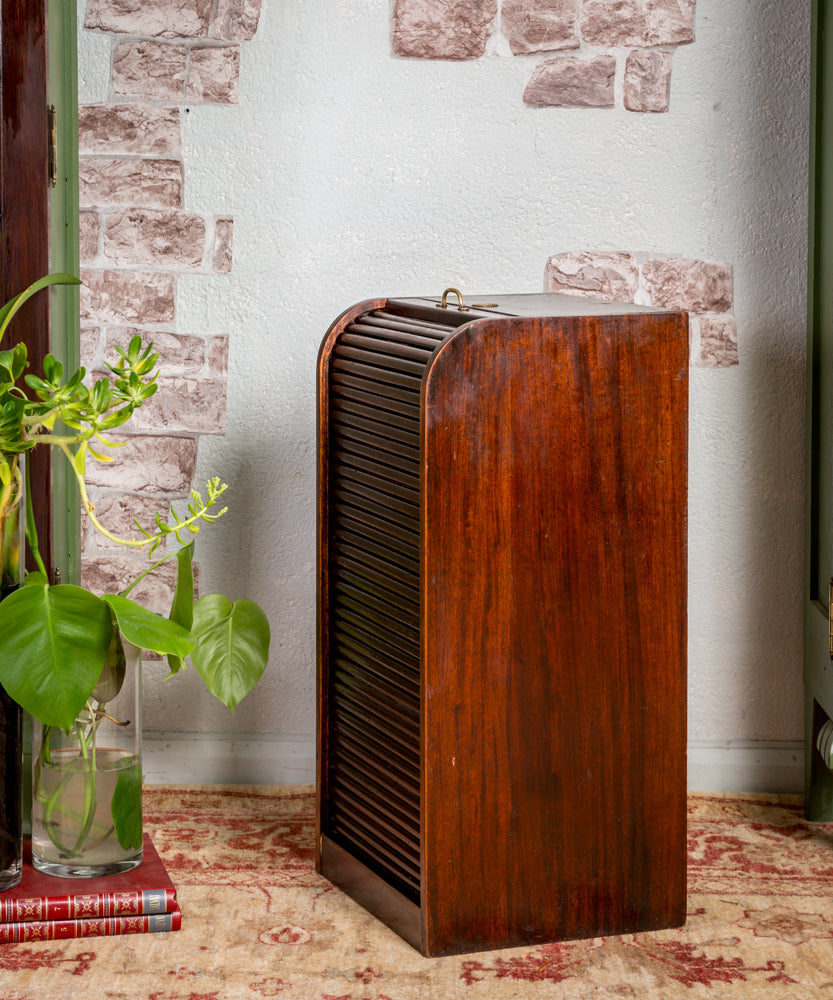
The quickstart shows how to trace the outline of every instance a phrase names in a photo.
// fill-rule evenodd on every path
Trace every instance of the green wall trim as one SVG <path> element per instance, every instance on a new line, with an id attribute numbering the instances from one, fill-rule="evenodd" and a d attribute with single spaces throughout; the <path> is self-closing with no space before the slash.
<path id="1" fill-rule="evenodd" d="M 50 269 L 80 275 L 78 149 L 77 0 L 48 0 L 49 82 L 49 102 L 55 106 L 57 118 L 57 184 L 50 193 L 50 234 L 51 246 Z M 62 581 L 77 583 L 80 576 L 80 538 L 79 501 L 75 481 L 62 455 L 55 455 L 53 463 L 53 561 Z M 75 371 L 80 363 L 80 300 L 78 287 L 56 287 L 51 290 L 51 350 L 69 372 Z"/>

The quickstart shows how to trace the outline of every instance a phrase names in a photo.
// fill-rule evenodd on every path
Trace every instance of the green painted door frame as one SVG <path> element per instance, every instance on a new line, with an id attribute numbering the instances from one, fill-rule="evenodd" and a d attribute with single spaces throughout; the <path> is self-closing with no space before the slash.
<path id="1" fill-rule="evenodd" d="M 77 17 L 76 0 L 48 0 L 48 31 L 49 103 L 55 107 L 57 148 L 56 182 L 50 193 L 50 270 L 80 275 L 79 224 Z M 52 469 L 53 495 L 53 567 L 63 582 L 78 582 L 80 549 L 79 504 L 76 484 L 62 456 L 55 456 Z M 69 372 L 75 371 L 79 365 L 80 323 L 79 291 L 77 287 L 56 286 L 51 289 L 51 350 Z"/>

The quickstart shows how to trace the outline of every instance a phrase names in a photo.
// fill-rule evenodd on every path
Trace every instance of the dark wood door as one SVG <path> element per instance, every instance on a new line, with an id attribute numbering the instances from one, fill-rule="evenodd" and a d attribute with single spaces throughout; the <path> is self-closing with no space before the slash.
<path id="1" fill-rule="evenodd" d="M 47 17 L 45 0 L 2 0 L 0 21 L 0 302 L 4 302 L 49 270 L 48 197 L 48 162 Z M 28 303 L 14 320 L 13 341 L 23 340 L 27 343 L 32 369 L 37 370 L 44 355 L 49 349 L 49 298 L 41 293 Z M 41 553 L 48 566 L 52 561 L 52 535 L 50 521 L 51 476 L 48 450 L 40 449 L 33 456 L 30 469 Z"/>

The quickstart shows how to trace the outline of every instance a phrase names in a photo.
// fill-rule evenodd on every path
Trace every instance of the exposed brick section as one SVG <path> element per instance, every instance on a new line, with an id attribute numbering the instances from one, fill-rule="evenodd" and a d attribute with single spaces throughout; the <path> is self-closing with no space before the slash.
<path id="1" fill-rule="evenodd" d="M 216 39 L 235 41 L 239 42 L 251 40 L 256 32 L 258 26 L 261 8 L 261 0 L 218 0 L 217 10 L 212 30 L 212 36 Z"/>
<path id="2" fill-rule="evenodd" d="M 579 46 L 578 29 L 579 0 L 504 0 L 501 10 L 501 30 L 508 40 L 513 54 L 519 54 L 575 48 Z"/>
<path id="3" fill-rule="evenodd" d="M 629 54 L 626 63 L 624 81 L 624 105 L 627 110 L 638 112 L 667 112 L 669 105 L 670 81 L 672 53 L 661 50 L 636 50 Z"/>
<path id="4" fill-rule="evenodd" d="M 512 54 L 521 55 L 581 48 L 618 50 L 625 46 L 635 47 L 627 62 L 623 104 L 629 111 L 660 112 L 668 110 L 672 47 L 694 41 L 695 0 L 501 0 L 500 28 Z M 493 0 L 393 0 L 393 50 L 396 55 L 426 59 L 472 59 L 482 57 L 492 33 Z M 538 107 L 608 108 L 614 106 L 614 76 L 617 52 L 595 53 L 595 57 L 576 61 L 565 56 L 542 63 L 535 69 L 523 95 L 526 104 Z"/>
<path id="5" fill-rule="evenodd" d="M 120 535 L 133 535 L 132 518 L 138 513 L 148 523 L 169 496 L 186 497 L 194 477 L 198 435 L 224 432 L 229 337 L 184 335 L 175 331 L 176 271 L 227 273 L 232 267 L 233 219 L 184 212 L 183 175 L 180 108 L 159 105 L 193 103 L 235 104 L 239 96 L 240 43 L 252 39 L 258 27 L 262 0 L 86 0 L 86 29 L 113 33 L 110 91 L 125 103 L 84 106 L 80 111 L 82 241 L 85 264 L 96 263 L 82 275 L 83 358 L 93 371 L 117 358 L 116 346 L 125 347 L 137 331 L 159 351 L 159 391 L 124 429 L 127 446 L 114 452 L 114 463 L 88 462 L 90 489 L 101 519 Z M 143 554 L 113 550 L 103 537 L 95 532 L 85 534 L 87 556 L 82 561 L 82 581 L 100 592 L 120 590 L 148 565 Z M 163 612 L 170 606 L 174 567 L 166 565 L 162 582 L 145 582 L 136 595 L 140 601 L 153 594 L 152 607 Z"/>
<path id="6" fill-rule="evenodd" d="M 80 239 L 80 258 L 83 263 L 88 264 L 93 262 L 98 254 L 98 240 L 100 229 L 100 221 L 98 213 L 93 211 L 81 211 L 79 217 Z"/>
<path id="7" fill-rule="evenodd" d="M 209 372 L 216 377 L 226 377 L 228 370 L 229 337 L 225 335 L 213 337 L 209 343 Z"/>
<path id="8" fill-rule="evenodd" d="M 238 99 L 238 91 L 240 52 L 238 46 L 214 46 L 192 48 L 186 95 L 187 100 L 193 102 L 224 104 L 236 104 Z"/>
<path id="9" fill-rule="evenodd" d="M 229 273 L 232 267 L 233 219 L 217 219 L 215 226 L 215 233 L 212 266 L 214 271 L 222 273 Z"/>
<path id="10" fill-rule="evenodd" d="M 95 515 L 100 523 L 119 538 L 140 540 L 142 536 L 134 524 L 134 518 L 148 530 L 154 530 L 154 516 L 157 511 L 164 522 L 168 522 L 168 505 L 163 500 L 131 494 L 115 493 L 97 493 L 92 497 L 95 507 Z M 82 537 L 82 549 L 87 547 L 89 541 L 95 549 L 112 549 L 122 552 L 123 547 L 95 529 L 87 517 L 81 517 Z M 164 540 L 157 551 L 160 556 L 165 552 Z"/>
<path id="11" fill-rule="evenodd" d="M 159 108 L 138 104 L 117 104 L 113 105 L 84 105 L 79 108 L 79 151 L 82 156 L 94 154 L 117 155 L 134 155 L 179 158 L 181 154 L 180 111 L 174 108 Z"/>
<path id="12" fill-rule="evenodd" d="M 633 302 L 666 309 L 684 310 L 690 314 L 691 364 L 707 367 L 726 367 L 738 364 L 736 319 L 730 313 L 733 295 L 731 267 L 725 264 L 679 258 L 654 258 L 646 254 L 585 251 L 555 255 L 548 260 L 545 270 L 544 290 L 589 297 L 605 301 L 629 303 Z"/>
<path id="13" fill-rule="evenodd" d="M 394 0 L 393 17 L 393 51 L 397 56 L 428 59 L 464 60 L 478 58 L 484 54 L 487 42 L 492 33 L 497 11 L 497 0 Z"/>
<path id="14" fill-rule="evenodd" d="M 700 349 L 699 364 L 704 367 L 730 367 L 739 365 L 736 318 L 731 315 L 722 314 L 720 315 L 703 315 L 698 318 L 700 341 Z"/>
<path id="15" fill-rule="evenodd" d="M 80 293 L 82 323 L 117 324 L 125 325 L 174 322 L 175 296 L 174 280 L 173 275 L 130 271 L 84 270 L 81 276 L 83 283 Z"/>
<path id="16" fill-rule="evenodd" d="M 137 554 L 116 554 L 100 556 L 83 560 L 81 570 L 81 585 L 98 594 L 118 593 L 131 584 L 148 566 L 147 555 Z M 169 613 L 175 588 L 176 560 L 170 560 L 157 568 L 131 591 L 131 598 L 152 610 L 165 615 Z"/>
<path id="17" fill-rule="evenodd" d="M 105 256 L 113 262 L 126 265 L 196 269 L 202 264 L 205 248 L 206 224 L 201 216 L 184 212 L 157 210 L 129 209 L 106 216 L 104 247 Z"/>
<path id="18" fill-rule="evenodd" d="M 113 365 L 119 358 L 114 346 L 126 349 L 132 337 L 138 334 L 146 344 L 152 340 L 154 351 L 159 354 L 158 369 L 161 375 L 179 375 L 194 377 L 201 375 L 205 369 L 207 346 L 204 338 L 191 335 L 180 335 L 170 332 L 155 330 L 151 332 L 141 328 L 121 327 L 114 327 L 107 330 L 104 360 Z"/>
<path id="19" fill-rule="evenodd" d="M 152 37 L 187 38 L 207 37 L 213 0 L 88 0 L 84 28 Z"/>
<path id="20" fill-rule="evenodd" d="M 121 96 L 139 97 L 151 101 L 183 101 L 188 51 L 184 46 L 144 40 L 136 42 L 127 42 L 117 45 L 113 58 L 111 80 L 115 93 Z"/>
<path id="21" fill-rule="evenodd" d="M 174 377 L 158 379 L 158 392 L 132 416 L 129 430 L 139 431 L 164 429 L 169 432 L 181 432 L 199 434 L 223 434 L 225 429 L 227 387 L 225 379 L 191 379 Z"/>
<path id="22" fill-rule="evenodd" d="M 731 309 L 733 297 L 732 269 L 729 265 L 678 258 L 659 258 L 646 261 L 643 267 L 643 274 L 647 291 L 653 304 L 665 308 L 689 310 L 696 313 L 710 312 L 721 313 Z"/>
<path id="23" fill-rule="evenodd" d="M 651 46 L 684 44 L 694 41 L 694 16 L 695 0 L 589 0 L 582 1 L 581 31 L 584 41 L 595 46 Z"/>
<path id="24" fill-rule="evenodd" d="M 583 252 L 562 254 L 551 257 L 547 263 L 545 273 L 545 292 L 564 292 L 608 301 L 633 302 L 639 285 L 639 265 L 629 253 Z"/>
<path id="25" fill-rule="evenodd" d="M 605 55 L 590 59 L 564 57 L 545 61 L 536 67 L 525 89 L 523 98 L 525 104 L 537 107 L 588 108 L 605 108 L 614 106 L 614 80 L 616 65 L 615 57 Z"/>
<path id="26" fill-rule="evenodd" d="M 126 442 L 123 447 L 111 450 L 114 460 L 111 464 L 90 460 L 87 464 L 87 480 L 93 486 L 117 488 L 124 491 L 133 491 L 150 494 L 159 494 L 184 496 L 188 494 L 194 474 L 196 459 L 196 441 L 189 437 L 153 436 L 135 435 L 112 436 L 114 440 Z M 132 428 L 135 421 L 135 414 L 128 427 Z"/>
<path id="27" fill-rule="evenodd" d="M 80 181 L 80 200 L 82 205 L 101 206 L 119 205 L 168 208 L 177 208 L 182 206 L 183 175 L 182 166 L 179 160 L 157 159 L 112 159 L 84 157 L 80 161 L 79 173 Z"/>

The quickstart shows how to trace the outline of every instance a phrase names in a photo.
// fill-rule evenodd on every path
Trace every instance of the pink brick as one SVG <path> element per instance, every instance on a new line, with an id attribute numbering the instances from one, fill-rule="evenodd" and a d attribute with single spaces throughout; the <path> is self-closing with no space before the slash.
<path id="1" fill-rule="evenodd" d="M 578 20 L 578 0 L 504 0 L 501 10 L 501 28 L 515 54 L 576 48 L 580 45 L 577 32 Z"/>
<path id="2" fill-rule="evenodd" d="M 523 99 L 526 104 L 537 107 L 586 107 L 599 108 L 614 107 L 614 79 L 616 64 L 615 57 L 604 55 L 589 59 L 558 57 L 543 62 L 536 66 L 524 92 Z"/>
<path id="3" fill-rule="evenodd" d="M 215 234 L 212 265 L 215 272 L 228 273 L 232 270 L 233 219 L 218 219 L 215 224 Z"/>
<path id="4" fill-rule="evenodd" d="M 80 332 L 80 356 L 81 364 L 88 368 L 95 357 L 102 341 L 103 334 L 100 327 L 82 326 Z"/>
<path id="5" fill-rule="evenodd" d="M 261 0 L 219 0 L 212 30 L 212 36 L 219 40 L 242 41 L 251 40 L 257 31 L 261 8 Z"/>
<path id="6" fill-rule="evenodd" d="M 171 37 L 194 38 L 207 36 L 213 0 L 88 0 L 84 26 L 89 29 L 100 29 L 104 31 L 151 37 Z"/>
<path id="7" fill-rule="evenodd" d="M 126 349 L 133 336 L 140 335 L 145 344 L 153 342 L 153 350 L 159 354 L 158 370 L 161 375 L 176 375 L 195 376 L 201 374 L 205 366 L 206 356 L 206 342 L 202 337 L 177 334 L 158 330 L 150 331 L 133 327 L 112 327 L 107 332 L 104 360 L 111 364 L 115 364 L 119 357 L 113 345 Z"/>
<path id="8" fill-rule="evenodd" d="M 161 500 L 135 494 L 113 493 L 105 493 L 95 496 L 94 501 L 96 518 L 106 529 L 119 538 L 140 540 L 142 536 L 133 523 L 135 518 L 147 530 L 154 530 L 154 514 L 158 512 L 165 523 L 169 520 L 167 503 Z M 113 549 L 122 552 L 125 548 L 98 531 L 87 517 L 81 516 L 82 550 L 89 544 L 98 549 Z M 166 551 L 164 540 L 157 551 L 160 556 Z"/>
<path id="9" fill-rule="evenodd" d="M 626 45 L 640 46 L 677 45 L 692 42 L 694 38 L 694 24 L 695 0 L 607 0 L 582 0 L 581 33 L 585 42 L 592 45 L 610 47 Z"/>
<path id="10" fill-rule="evenodd" d="M 182 203 L 183 174 L 182 163 L 178 160 L 156 159 L 115 159 L 82 157 L 79 165 L 80 203 L 87 206 L 126 205 L 136 206 L 178 208 Z"/>
<path id="11" fill-rule="evenodd" d="M 93 262 L 98 254 L 98 240 L 100 229 L 100 221 L 98 213 L 93 211 L 81 211 L 79 215 L 80 245 L 80 259 L 85 264 Z"/>
<path id="12" fill-rule="evenodd" d="M 492 33 L 497 10 L 497 0 L 394 0 L 393 15 L 393 51 L 395 55 L 412 58 L 462 60 L 478 58 L 484 54 L 487 42 Z"/>
<path id="13" fill-rule="evenodd" d="M 646 261 L 642 268 L 645 284 L 652 304 L 663 308 L 682 309 L 694 312 L 711 312 L 720 313 L 729 311 L 732 307 L 733 291 L 732 268 L 728 265 L 703 261 L 674 258 L 660 258 Z"/>
<path id="14" fill-rule="evenodd" d="M 81 155 L 100 154 L 111 155 L 139 155 L 149 157 L 181 157 L 180 113 L 178 109 L 149 107 L 141 104 L 107 104 L 103 105 L 84 105 L 79 108 L 79 146 Z"/>
<path id="15" fill-rule="evenodd" d="M 175 288 L 174 279 L 172 275 L 130 271 L 100 270 L 87 269 L 81 273 L 83 284 L 80 290 L 82 322 L 105 324 L 144 324 L 173 322 L 175 313 Z"/>
<path id="16" fill-rule="evenodd" d="M 624 82 L 624 105 L 627 110 L 641 112 L 667 112 L 669 105 L 670 81 L 672 53 L 660 50 L 636 50 L 629 54 L 626 62 Z"/>
<path id="17" fill-rule="evenodd" d="M 168 101 L 181 102 L 184 96 L 187 50 L 184 46 L 143 40 L 123 43 L 116 46 L 112 64 L 111 81 L 115 93 L 121 96 L 138 97 L 148 101 Z"/>
<path id="18" fill-rule="evenodd" d="M 545 274 L 545 291 L 566 293 L 608 301 L 633 302 L 639 283 L 639 265 L 630 254 L 624 253 L 590 252 L 568 253 L 552 256 L 547 263 Z"/>
<path id="19" fill-rule="evenodd" d="M 147 556 L 139 551 L 135 553 L 106 555 L 83 559 L 81 567 L 81 585 L 98 594 L 117 594 L 127 588 L 149 565 Z M 130 598 L 165 616 L 169 613 L 175 588 L 176 572 L 175 559 L 161 565 L 141 581 L 130 594 Z"/>
<path id="20" fill-rule="evenodd" d="M 114 434 L 112 439 L 126 442 L 123 447 L 111 449 L 112 464 L 91 460 L 87 464 L 87 479 L 90 485 L 144 493 L 185 496 L 189 492 L 194 474 L 196 459 L 196 441 L 189 437 Z M 137 419 L 135 412 L 134 417 L 122 430 L 130 430 Z"/>
<path id="21" fill-rule="evenodd" d="M 700 335 L 700 354 L 697 363 L 704 367 L 730 367 L 738 365 L 737 327 L 735 316 L 722 314 L 724 315 L 702 315 L 697 318 Z"/>
<path id="22" fill-rule="evenodd" d="M 226 377 L 228 370 L 228 362 L 229 340 L 228 335 L 218 335 L 210 339 L 208 351 L 209 353 L 209 372 L 214 376 Z"/>
<path id="23" fill-rule="evenodd" d="M 238 99 L 239 81 L 239 46 L 194 47 L 191 52 L 186 95 L 189 101 L 219 104 L 236 104 Z"/>
<path id="24" fill-rule="evenodd" d="M 204 254 L 206 229 L 205 220 L 199 215 L 172 210 L 131 209 L 106 215 L 104 253 L 109 260 L 119 264 L 156 266 L 195 269 L 201 266 Z"/>
<path id="25" fill-rule="evenodd" d="M 201 434 L 223 434 L 225 429 L 227 387 L 225 379 L 188 379 L 180 377 L 159 378 L 159 390 L 141 409 L 135 412 L 131 420 L 130 429 L 135 431 L 160 430 Z"/>

